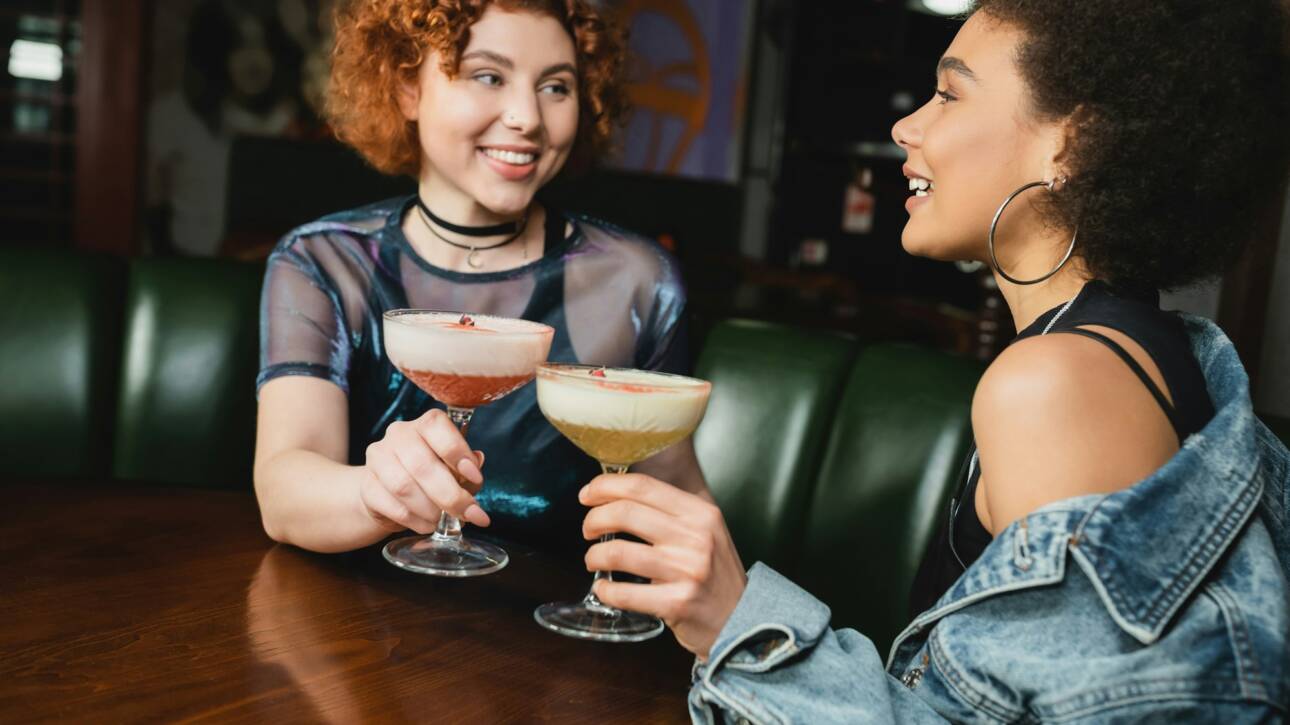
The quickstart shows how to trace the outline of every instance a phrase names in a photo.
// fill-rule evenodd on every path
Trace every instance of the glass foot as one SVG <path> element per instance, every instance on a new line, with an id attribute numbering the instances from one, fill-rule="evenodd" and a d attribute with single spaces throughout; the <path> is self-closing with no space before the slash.
<path id="1" fill-rule="evenodd" d="M 383 549 L 384 558 L 396 566 L 417 573 L 448 577 L 469 577 L 489 574 L 499 571 L 507 565 L 509 558 L 505 550 L 492 544 L 461 538 L 441 538 L 435 535 L 400 538 L 390 542 Z"/>
<path id="2" fill-rule="evenodd" d="M 538 607 L 534 612 L 535 620 L 545 628 L 569 637 L 610 642 L 636 642 L 650 639 L 662 633 L 665 627 L 662 621 L 656 617 L 636 612 L 619 610 L 596 603 L 592 604 L 585 601 L 550 603 Z"/>

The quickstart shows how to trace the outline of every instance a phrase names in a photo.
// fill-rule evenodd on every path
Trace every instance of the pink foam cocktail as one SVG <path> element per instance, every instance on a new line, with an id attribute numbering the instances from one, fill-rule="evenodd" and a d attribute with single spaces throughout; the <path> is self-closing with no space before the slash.
<path id="1" fill-rule="evenodd" d="M 474 409 L 510 394 L 533 379 L 538 365 L 546 360 L 555 330 L 546 325 L 517 319 L 460 313 L 419 310 L 392 310 L 383 316 L 384 347 L 392 363 L 416 386 L 446 406 L 453 421 L 465 437 Z M 402 538 L 389 543 L 384 550 L 385 557 L 395 565 L 421 573 L 457 577 L 487 574 L 503 568 L 509 559 L 504 550 L 494 545 L 462 537 L 460 520 L 444 512 L 434 535 Z"/>

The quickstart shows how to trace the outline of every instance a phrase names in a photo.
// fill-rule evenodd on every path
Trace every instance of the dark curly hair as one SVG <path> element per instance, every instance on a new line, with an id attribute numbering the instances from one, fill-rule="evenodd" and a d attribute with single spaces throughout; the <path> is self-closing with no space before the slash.
<path id="1" fill-rule="evenodd" d="M 1075 129 L 1068 149 L 1070 182 L 1062 193 L 1047 195 L 1043 209 L 1049 220 L 1065 229 L 1080 229 L 1077 251 L 1095 277 L 1142 287 L 1168 290 L 1220 273 L 1253 235 L 1263 211 L 1285 178 L 1290 151 L 1285 8 L 1279 0 L 979 0 L 973 10 L 1020 30 L 1024 36 L 1016 61 L 1037 117 L 1049 120 L 1071 118 Z"/>
<path id="2" fill-rule="evenodd" d="M 470 28 L 491 4 L 507 10 L 524 10 L 548 15 L 561 22 L 574 42 L 579 76 L 579 128 L 569 164 L 581 166 L 606 147 L 625 107 L 622 79 L 626 41 L 620 27 L 584 0 L 346 0 L 337 7 L 335 41 L 325 114 L 338 139 L 354 147 L 372 166 L 388 174 L 417 175 L 422 161 L 415 126 L 401 115 L 396 99 L 401 82 L 415 79 L 422 62 L 432 50 L 440 53 L 442 70 L 451 77 L 457 73 L 461 53 L 470 40 Z"/>

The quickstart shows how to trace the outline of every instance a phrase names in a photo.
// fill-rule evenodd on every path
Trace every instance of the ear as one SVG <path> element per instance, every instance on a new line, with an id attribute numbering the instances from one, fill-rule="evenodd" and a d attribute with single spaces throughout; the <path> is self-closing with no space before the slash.
<path id="1" fill-rule="evenodd" d="M 1054 179 L 1070 176 L 1071 153 L 1080 129 L 1090 120 L 1090 115 L 1084 106 L 1079 106 L 1068 116 L 1051 124 L 1045 139 L 1046 152 L 1045 165 L 1045 179 Z"/>
<path id="2" fill-rule="evenodd" d="M 407 121 L 416 122 L 419 117 L 419 106 L 421 91 L 420 85 L 421 67 L 411 78 L 404 78 L 399 81 L 396 98 L 400 111 Z"/>

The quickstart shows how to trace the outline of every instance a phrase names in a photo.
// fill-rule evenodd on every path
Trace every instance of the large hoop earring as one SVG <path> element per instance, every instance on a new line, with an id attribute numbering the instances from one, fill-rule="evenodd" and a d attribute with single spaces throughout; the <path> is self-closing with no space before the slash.
<path id="1" fill-rule="evenodd" d="M 1057 179 L 1048 182 L 1040 181 L 1029 183 L 1021 187 L 1008 196 L 1000 206 L 993 218 L 989 231 L 988 244 L 989 254 L 993 269 L 1005 280 L 1016 285 L 1032 285 L 1049 279 L 1062 269 L 1072 256 L 1078 234 L 1078 226 L 1073 235 L 1066 254 L 1055 268 L 1046 274 L 1038 278 L 1030 280 L 1019 280 L 1007 274 L 1001 267 L 997 259 L 995 249 L 995 239 L 998 224 L 1005 210 L 1014 199 L 1024 192 L 1035 187 L 1042 186 L 1053 192 L 1057 183 Z"/>

